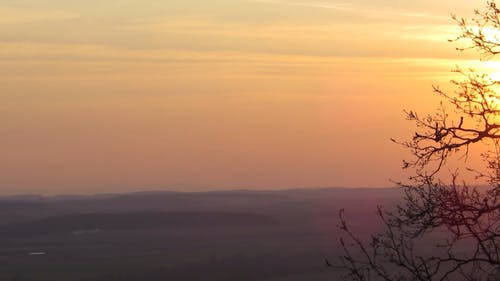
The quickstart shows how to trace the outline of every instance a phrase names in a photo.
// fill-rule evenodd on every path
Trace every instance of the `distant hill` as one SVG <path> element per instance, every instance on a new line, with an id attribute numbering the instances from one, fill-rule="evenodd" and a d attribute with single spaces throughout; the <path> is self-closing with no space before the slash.
<path id="1" fill-rule="evenodd" d="M 298 189 L 265 191 L 243 190 L 200 192 L 179 192 L 163 191 L 116 194 L 101 194 L 86 196 L 77 196 L 69 195 L 48 197 L 35 195 L 25 196 L 14 196 L 0 198 L 0 225 L 14 221 L 23 221 L 78 213 L 155 212 L 216 212 L 255 213 L 255 211 L 274 215 L 282 213 L 290 214 L 294 212 L 302 214 L 309 212 L 321 211 L 320 209 L 331 209 L 332 206 L 357 208 L 358 205 L 368 207 L 387 202 L 391 204 L 400 200 L 402 196 L 401 190 L 397 188 L 361 188 L 357 189 L 339 188 L 319 188 L 317 189 Z"/>

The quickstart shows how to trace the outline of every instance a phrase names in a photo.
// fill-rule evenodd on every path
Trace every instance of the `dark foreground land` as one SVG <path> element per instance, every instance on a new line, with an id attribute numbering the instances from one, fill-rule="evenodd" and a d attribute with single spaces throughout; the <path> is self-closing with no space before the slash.
<path id="1" fill-rule="evenodd" d="M 0 280 L 11 281 L 91 281 L 112 280 L 119 281 L 194 280 L 213 281 L 235 280 L 282 281 L 337 280 L 337 272 L 325 267 L 325 257 L 333 261 L 341 254 L 338 248 L 339 232 L 336 228 L 339 210 L 345 207 L 348 217 L 356 229 L 365 233 L 377 230 L 378 222 L 373 212 L 377 204 L 392 206 L 400 196 L 398 189 L 316 189 L 311 190 L 263 191 L 235 191 L 192 193 L 158 192 L 115 195 L 48 197 L 32 196 L 0 198 Z"/>

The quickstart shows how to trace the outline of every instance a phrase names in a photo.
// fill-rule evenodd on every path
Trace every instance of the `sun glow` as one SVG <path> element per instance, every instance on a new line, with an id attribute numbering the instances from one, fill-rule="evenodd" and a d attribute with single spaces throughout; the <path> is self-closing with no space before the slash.
<path id="1" fill-rule="evenodd" d="M 486 61 L 484 62 L 483 63 L 484 71 L 492 80 L 496 82 L 500 82 L 500 61 Z"/>

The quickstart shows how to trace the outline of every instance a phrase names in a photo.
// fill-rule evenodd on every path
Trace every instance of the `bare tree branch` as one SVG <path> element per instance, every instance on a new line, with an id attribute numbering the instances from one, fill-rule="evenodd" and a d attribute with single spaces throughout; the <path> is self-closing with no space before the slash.
<path id="1" fill-rule="evenodd" d="M 458 69 L 454 70 L 461 78 L 452 82 L 456 90 L 450 93 L 434 85 L 434 93 L 441 97 L 442 101 L 435 113 L 423 116 L 411 110 L 405 111 L 406 119 L 415 123 L 416 131 L 410 141 L 391 140 L 408 148 L 412 154 L 412 159 L 403 161 L 403 168 L 415 171 L 407 183 L 398 183 L 404 192 L 404 201 L 391 212 L 378 207 L 377 214 L 385 230 L 370 237 L 369 241 L 364 241 L 353 232 L 341 211 L 339 215 L 340 223 L 339 227 L 345 235 L 340 242 L 344 252 L 337 267 L 345 270 L 344 280 L 378 280 L 393 281 L 400 280 L 417 281 L 444 280 L 500 281 L 500 105 L 499 82 L 485 74 L 481 74 L 472 69 Z M 459 44 L 457 51 L 476 50 L 482 60 L 492 59 L 500 53 L 500 11 L 494 1 L 488 1 L 484 10 L 475 10 L 475 18 L 469 20 L 452 15 L 461 30 L 460 35 L 449 41 Z M 456 155 L 467 162 L 471 147 L 478 144 L 489 146 L 490 150 L 481 154 L 486 169 L 467 168 L 477 178 L 489 183 L 486 187 L 471 186 L 459 181 L 459 171 L 452 172 L 450 182 L 446 183 L 439 179 L 451 158 Z"/>

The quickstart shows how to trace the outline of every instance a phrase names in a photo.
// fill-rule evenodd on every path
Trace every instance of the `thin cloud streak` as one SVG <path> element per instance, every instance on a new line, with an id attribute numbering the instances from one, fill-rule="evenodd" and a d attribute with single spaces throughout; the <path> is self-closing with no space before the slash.
<path id="1" fill-rule="evenodd" d="M 59 21 L 73 19 L 80 17 L 78 14 L 66 11 L 54 10 L 28 10 L 19 8 L 4 6 L 0 6 L 0 24 L 5 25 L 16 25 L 33 23 L 55 21 Z"/>
<path id="2" fill-rule="evenodd" d="M 349 3 L 333 3 L 311 2 L 293 2 L 289 1 L 271 0 L 255 0 L 258 2 L 277 4 L 281 4 L 293 6 L 300 6 L 304 7 L 321 8 L 338 10 L 349 11 L 353 11 L 354 9 L 353 5 Z"/>
<path id="3" fill-rule="evenodd" d="M 445 20 L 449 20 L 449 17 L 438 16 L 433 14 L 422 12 L 410 12 L 402 10 L 380 9 L 369 8 L 369 7 L 356 6 L 350 3 L 336 3 L 314 2 L 315 1 L 307 2 L 292 1 L 274 0 L 256 0 L 254 1 L 265 3 L 307 7 L 314 8 L 319 8 L 335 10 L 356 13 L 370 18 L 387 19 L 387 16 L 403 18 L 420 18 L 424 19 Z"/>

